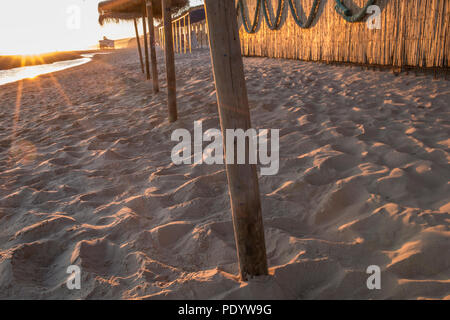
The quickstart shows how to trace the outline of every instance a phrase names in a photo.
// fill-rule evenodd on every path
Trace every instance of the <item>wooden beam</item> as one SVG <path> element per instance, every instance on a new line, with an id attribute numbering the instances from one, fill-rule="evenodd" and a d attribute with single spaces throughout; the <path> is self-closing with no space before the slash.
<path id="1" fill-rule="evenodd" d="M 144 67 L 142 53 L 140 41 L 139 35 L 136 18 L 134 18 L 135 34 L 136 32 L 137 47 L 140 60 L 140 61 L 142 72 L 142 73 L 146 72 L 144 70 Z"/>
<path id="2" fill-rule="evenodd" d="M 211 54 L 218 104 L 221 128 L 225 146 L 226 129 L 241 129 L 245 131 L 251 127 L 249 107 L 239 37 L 234 0 L 205 0 Z M 226 167 L 236 244 L 240 270 L 241 279 L 245 281 L 251 276 L 267 275 L 268 271 L 262 214 L 256 165 L 246 164 L 232 164 L 227 163 Z M 246 154 L 249 154 L 249 145 L 246 145 Z M 234 148 L 234 154 L 237 155 L 236 142 Z M 225 148 L 225 154 L 229 151 Z"/>
<path id="3" fill-rule="evenodd" d="M 157 59 L 155 45 L 156 41 L 155 36 L 155 30 L 153 16 L 153 9 L 151 0 L 146 0 L 147 10 L 148 26 L 149 30 L 150 50 L 151 66 L 153 85 L 153 92 L 158 94 L 159 90 L 159 84 L 157 64 Z"/>
<path id="4" fill-rule="evenodd" d="M 147 80 L 151 79 L 150 78 L 149 58 L 148 45 L 147 34 L 147 30 L 146 11 L 146 7 L 144 2 L 143 1 L 142 14 L 143 29 L 144 37 L 144 43 L 145 51 L 144 49 L 145 55 L 145 63 Z"/>
<path id="5" fill-rule="evenodd" d="M 168 98 L 168 104 L 169 122 L 174 122 L 178 119 L 177 111 L 176 88 L 176 80 L 175 67 L 174 50 L 172 28 L 171 5 L 171 0 L 162 0 L 162 9 L 164 25 L 165 39 L 165 49 L 166 71 L 167 84 Z"/>

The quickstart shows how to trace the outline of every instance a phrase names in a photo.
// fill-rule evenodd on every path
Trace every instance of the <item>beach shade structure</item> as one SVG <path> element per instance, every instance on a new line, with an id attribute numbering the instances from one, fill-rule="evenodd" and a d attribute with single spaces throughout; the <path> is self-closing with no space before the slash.
<path id="1" fill-rule="evenodd" d="M 112 22 L 117 23 L 121 21 L 135 21 L 140 18 L 143 18 L 144 43 L 145 47 L 144 51 L 146 55 L 145 59 L 146 59 L 145 67 L 147 74 L 147 79 L 149 79 L 150 75 L 148 59 L 147 26 L 149 27 L 150 41 L 150 54 L 152 66 L 153 90 L 155 93 L 159 91 L 158 76 L 156 59 L 155 38 L 153 19 L 161 20 L 163 15 L 162 12 L 162 4 L 160 0 L 109 0 L 100 2 L 98 6 L 99 16 L 99 23 L 102 25 L 107 22 Z M 171 14 L 176 11 L 187 6 L 190 2 L 187 0 L 172 0 L 170 7 Z M 140 47 L 139 36 L 137 32 L 137 27 L 135 27 L 139 53 L 140 52 L 139 47 Z M 139 56 L 143 56 L 141 52 Z"/>
<path id="2" fill-rule="evenodd" d="M 117 9 L 113 10 L 112 4 L 115 2 L 123 3 L 125 1 L 117 1 L 111 0 L 109 1 L 100 2 L 98 6 L 99 16 L 99 21 L 100 25 L 104 25 L 106 23 L 118 23 L 122 21 L 133 21 L 135 29 L 137 43 L 137 47 L 141 65 L 142 72 L 145 73 L 146 70 L 147 79 L 151 78 L 150 77 L 149 69 L 148 52 L 148 48 L 145 44 L 147 40 L 146 38 L 146 34 L 145 17 L 143 17 L 143 6 L 142 8 L 143 1 L 138 1 L 141 5 L 140 8 L 135 7 L 133 10 L 125 9 L 121 11 Z M 146 68 L 144 70 L 144 65 L 140 39 L 138 28 L 138 19 L 143 18 L 144 44 L 145 45 L 144 49 L 146 54 L 145 59 L 145 64 Z"/>
<path id="3" fill-rule="evenodd" d="M 99 3 L 98 7 L 99 15 L 99 22 L 102 26 L 106 22 L 116 22 L 132 20 L 142 17 L 144 25 L 144 41 L 146 57 L 146 64 L 147 78 L 149 78 L 148 49 L 146 30 L 148 25 L 150 36 L 150 55 L 152 59 L 153 89 L 157 93 L 159 90 L 156 60 L 155 37 L 153 18 L 158 20 L 171 21 L 172 15 L 176 11 L 188 6 L 189 0 L 107 0 Z M 169 122 L 173 122 L 177 120 L 176 103 L 176 85 L 173 47 L 173 43 L 167 43 L 165 50 L 168 93 Z M 171 30 L 166 30 L 170 35 L 172 36 Z"/>
<path id="4" fill-rule="evenodd" d="M 251 128 L 249 105 L 243 66 L 235 5 L 235 0 L 205 0 L 212 64 L 217 96 L 218 106 L 222 136 L 225 137 L 227 129 L 235 130 L 240 129 L 245 131 Z M 225 156 L 228 186 L 232 212 L 233 222 L 241 279 L 245 281 L 254 276 L 267 275 L 268 270 L 259 186 L 256 165 L 229 163 Z M 235 156 L 239 150 L 236 143 L 231 147 L 235 150 L 229 150 L 225 143 L 225 155 L 232 152 Z M 250 143 L 248 143 L 245 150 L 246 154 L 250 154 Z"/>

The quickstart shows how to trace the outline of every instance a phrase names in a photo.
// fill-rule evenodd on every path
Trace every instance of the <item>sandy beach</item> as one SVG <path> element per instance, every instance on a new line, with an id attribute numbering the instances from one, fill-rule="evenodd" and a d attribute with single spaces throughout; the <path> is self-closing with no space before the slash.
<path id="1" fill-rule="evenodd" d="M 277 175 L 259 178 L 270 275 L 242 283 L 237 276 L 238 270 L 225 169 L 222 165 L 174 165 L 171 160 L 171 133 L 178 128 L 193 130 L 194 121 L 203 120 L 203 129 L 220 128 L 209 50 L 196 50 L 190 55 L 176 55 L 179 121 L 170 125 L 167 118 L 164 58 L 158 48 L 158 58 L 161 93 L 153 96 L 150 81 L 144 81 L 136 51 L 127 49 L 96 57 L 85 65 L 32 79 L 0 86 L 0 299 L 63 299 L 450 299 L 450 134 L 450 82 L 430 76 L 362 70 L 358 67 L 336 66 L 301 61 L 261 58 L 244 58 L 252 122 L 255 128 L 280 129 L 280 169 Z M 69 290 L 66 286 L 69 265 L 81 266 L 82 290 Z M 377 264 L 381 269 L 381 290 L 368 290 L 366 268 Z"/>

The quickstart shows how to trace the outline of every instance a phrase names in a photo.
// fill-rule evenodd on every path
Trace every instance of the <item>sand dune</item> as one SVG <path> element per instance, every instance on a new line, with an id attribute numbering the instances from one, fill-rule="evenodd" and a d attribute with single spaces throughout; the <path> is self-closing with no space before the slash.
<path id="1" fill-rule="evenodd" d="M 135 51 L 123 50 L 97 59 L 80 67 L 0 87 L 0 298 L 113 299 L 242 299 L 385 299 L 450 298 L 450 233 L 449 106 L 450 88 L 447 81 L 426 76 L 402 75 L 397 77 L 387 72 L 363 71 L 357 68 L 261 58 L 244 59 L 252 118 L 254 127 L 280 129 L 280 170 L 277 175 L 259 177 L 269 263 L 271 275 L 242 283 L 237 278 L 237 264 L 225 171 L 222 165 L 173 165 L 169 154 L 176 143 L 169 138 L 175 128 L 193 129 L 194 120 L 203 120 L 203 129 L 219 128 L 215 93 L 208 50 L 195 51 L 192 55 L 176 55 L 180 122 L 168 124 L 165 100 L 165 75 L 162 54 L 158 52 L 163 94 L 152 95 L 150 82 L 143 81 Z M 74 263 L 82 268 L 82 289 L 69 291 L 66 285 L 67 267 Z M 382 290 L 367 290 L 366 267 L 379 264 L 382 271 Z"/>

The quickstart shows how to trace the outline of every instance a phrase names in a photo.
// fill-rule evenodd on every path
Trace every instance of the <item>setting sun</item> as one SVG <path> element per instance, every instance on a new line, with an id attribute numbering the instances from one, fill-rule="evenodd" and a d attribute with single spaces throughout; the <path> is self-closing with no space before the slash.
<path id="1" fill-rule="evenodd" d="M 134 35 L 132 22 L 124 22 L 117 24 L 107 24 L 103 26 L 99 26 L 97 7 L 100 0 L 43 0 L 39 1 L 31 0 L 21 1 L 2 1 L 0 13 L 0 55 L 33 54 L 38 54 L 56 51 L 85 50 L 97 45 L 98 41 L 104 36 L 113 39 L 127 38 Z M 192 0 L 191 4 L 198 4 L 200 0 Z M 17 18 L 20 12 L 20 19 Z"/>
<path id="2" fill-rule="evenodd" d="M 96 45 L 99 39 L 104 36 L 117 39 L 132 36 L 132 28 L 121 25 L 115 25 L 109 24 L 103 27 L 99 26 L 97 9 L 98 1 L 74 0 L 45 0 L 41 1 L 29 0 L 22 1 L 3 1 L 0 13 L 0 55 L 9 55 L 24 54 L 29 55 L 57 51 L 80 50 L 88 49 Z M 20 12 L 20 19 L 16 18 Z"/>

